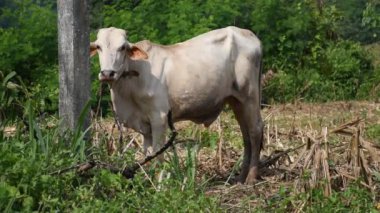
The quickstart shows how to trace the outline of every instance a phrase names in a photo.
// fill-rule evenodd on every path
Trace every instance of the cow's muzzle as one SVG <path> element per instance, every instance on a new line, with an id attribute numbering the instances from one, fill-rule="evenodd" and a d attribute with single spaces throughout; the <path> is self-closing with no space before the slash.
<path id="1" fill-rule="evenodd" d="M 100 72 L 99 79 L 101 81 L 111 81 L 115 80 L 116 75 L 116 71 L 112 70 L 103 70 Z"/>

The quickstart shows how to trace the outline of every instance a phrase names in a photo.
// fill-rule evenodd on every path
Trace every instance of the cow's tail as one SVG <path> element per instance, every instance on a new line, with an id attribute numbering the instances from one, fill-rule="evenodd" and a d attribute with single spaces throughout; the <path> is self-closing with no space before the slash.
<path id="1" fill-rule="evenodd" d="M 259 98 L 260 108 L 262 105 L 262 92 L 263 90 L 262 85 L 263 87 L 262 83 L 263 69 L 263 51 L 261 46 L 260 51 L 259 58 L 260 62 L 259 67 L 260 65 L 259 70 Z"/>
<path id="2" fill-rule="evenodd" d="M 258 70 L 259 72 L 259 80 L 258 84 L 259 84 L 258 88 L 259 92 L 259 110 L 263 109 L 262 108 L 262 96 L 263 86 L 262 82 L 263 70 L 263 52 L 261 44 L 260 46 L 260 50 L 259 57 L 258 57 L 260 61 L 258 62 L 259 66 L 260 66 Z M 264 123 L 262 123 L 261 132 L 260 146 L 259 148 L 261 151 L 264 147 Z M 260 116 L 261 118 L 261 115 Z"/>

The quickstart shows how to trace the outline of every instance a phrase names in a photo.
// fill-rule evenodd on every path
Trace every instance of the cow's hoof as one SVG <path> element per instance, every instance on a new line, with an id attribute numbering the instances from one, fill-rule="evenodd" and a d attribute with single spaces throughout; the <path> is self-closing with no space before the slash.
<path id="1" fill-rule="evenodd" d="M 246 178 L 244 183 L 248 185 L 253 185 L 263 180 L 259 175 L 258 173 L 258 169 L 254 167 L 255 168 L 251 168 Z"/>
<path id="2" fill-rule="evenodd" d="M 248 176 L 247 177 L 245 181 L 245 184 L 248 185 L 254 185 L 259 182 L 263 180 L 263 179 L 259 177 L 253 178 L 252 178 Z"/>

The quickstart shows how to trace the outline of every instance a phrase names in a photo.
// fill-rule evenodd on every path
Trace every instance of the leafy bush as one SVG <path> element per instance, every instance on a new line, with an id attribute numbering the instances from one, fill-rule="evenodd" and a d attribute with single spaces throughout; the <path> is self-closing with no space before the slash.
<path id="1" fill-rule="evenodd" d="M 278 75 L 276 77 L 264 91 L 266 96 L 271 97 L 273 101 L 290 101 L 296 99 L 303 99 L 309 101 L 346 100 L 353 99 L 359 97 L 359 91 L 363 84 L 368 86 L 366 79 L 373 77 L 373 69 L 370 56 L 358 42 L 341 40 L 337 34 L 339 20 L 342 18 L 334 5 L 326 6 L 323 9 L 323 13 L 319 13 L 314 7 L 313 3 L 308 1 L 300 2 L 294 2 L 294 7 L 290 7 L 289 11 L 285 8 L 280 7 L 277 3 L 266 1 L 262 7 L 268 8 L 266 13 L 255 13 L 254 19 L 258 24 L 252 26 L 253 29 L 258 29 L 258 34 L 270 35 L 262 38 L 265 47 L 269 43 L 266 48 L 266 66 L 277 71 Z M 271 16 L 271 10 L 276 11 L 283 10 L 278 17 Z M 269 28 L 266 28 L 266 23 L 272 23 Z M 277 17 L 279 21 L 274 21 Z"/>
<path id="2" fill-rule="evenodd" d="M 41 106 L 41 111 L 55 111 L 57 108 L 58 85 L 57 52 L 57 28 L 56 15 L 51 6 L 40 6 L 33 1 L 29 0 L 23 1 L 15 0 L 11 7 L 0 8 L 0 22 L 6 23 L 6 27 L 0 28 L 0 68 L 5 75 L 14 71 L 19 76 L 24 84 L 28 85 L 29 93 L 29 98 L 36 98 L 37 96 Z"/>
<path id="3" fill-rule="evenodd" d="M 342 17 L 344 17 L 337 22 L 339 30 L 338 32 L 342 38 L 357 41 L 366 44 L 375 43 L 373 42 L 379 41 L 380 31 L 380 19 L 378 14 L 380 13 L 380 2 L 376 0 L 337 0 L 332 4 L 335 4 L 337 9 L 340 11 Z"/>
<path id="4" fill-rule="evenodd" d="M 16 4 L 14 8 L 1 8 L 0 20 L 8 20 L 10 26 L 6 28 L 0 28 L 0 66 L 2 70 L 7 72 L 11 71 L 15 71 L 22 77 L 24 81 L 32 81 L 37 79 L 44 74 L 41 69 L 39 72 L 32 72 L 39 67 L 45 67 L 49 65 L 53 65 L 57 63 L 57 29 L 56 14 L 48 7 L 41 7 L 35 4 L 30 0 L 25 1 L 14 1 Z"/>

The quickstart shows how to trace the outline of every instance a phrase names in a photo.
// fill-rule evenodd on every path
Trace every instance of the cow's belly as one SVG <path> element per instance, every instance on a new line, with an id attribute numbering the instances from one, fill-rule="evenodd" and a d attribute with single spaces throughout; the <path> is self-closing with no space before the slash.
<path id="1" fill-rule="evenodd" d="M 196 123 L 201 123 L 207 126 L 211 124 L 218 116 L 222 110 L 225 103 L 225 101 L 228 96 L 227 94 L 216 94 L 211 92 L 199 93 L 196 92 L 192 93 L 188 92 L 178 96 L 172 96 L 170 102 L 171 108 L 173 115 L 174 121 L 186 120 L 190 120 Z"/>
<path id="2" fill-rule="evenodd" d="M 224 71 L 215 69 L 207 70 L 200 70 L 194 69 L 192 70 L 187 70 L 181 73 L 178 71 L 177 75 L 172 75 L 168 85 L 170 101 L 170 106 L 173 113 L 173 118 L 176 120 L 191 120 L 197 123 L 202 123 L 209 126 L 217 117 L 223 108 L 225 101 L 232 93 L 232 79 L 224 69 Z"/>

